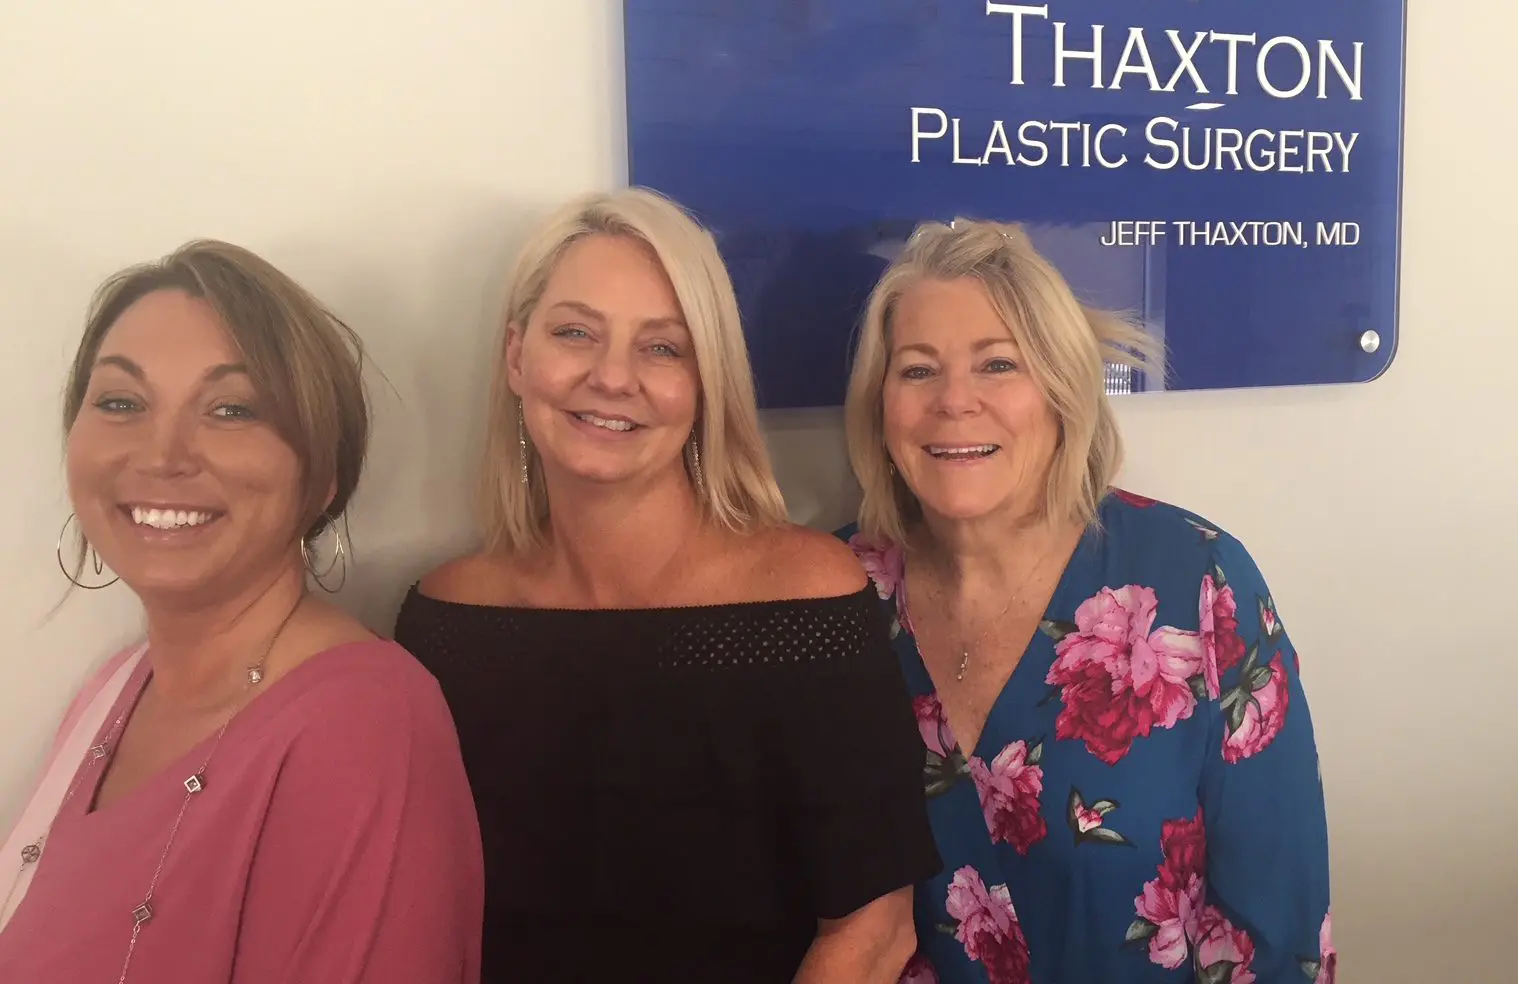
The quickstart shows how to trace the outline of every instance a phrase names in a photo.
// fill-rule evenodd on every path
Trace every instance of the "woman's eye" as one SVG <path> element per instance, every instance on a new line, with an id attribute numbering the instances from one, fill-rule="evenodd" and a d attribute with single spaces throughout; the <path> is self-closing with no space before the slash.
<path id="1" fill-rule="evenodd" d="M 555 328 L 551 333 L 554 337 L 571 338 L 577 338 L 588 337 L 588 333 L 582 326 L 570 324 L 572 325 L 565 325 Z"/>
<path id="2" fill-rule="evenodd" d="M 1006 358 L 996 358 L 989 361 L 985 367 L 985 371 L 995 373 L 1002 373 L 1015 371 L 1017 367 L 1016 363 Z"/>
<path id="3" fill-rule="evenodd" d="M 94 406 L 104 412 L 111 414 L 119 414 L 128 413 L 141 408 L 135 400 L 123 397 L 112 396 L 102 398 L 94 402 Z"/>
<path id="4" fill-rule="evenodd" d="M 903 379 L 923 379 L 928 377 L 932 373 L 928 366 L 917 365 L 909 366 L 902 370 L 900 374 Z"/>
<path id="5" fill-rule="evenodd" d="M 240 420 L 247 419 L 256 419 L 256 414 L 250 407 L 240 404 L 233 403 L 219 405 L 212 410 L 213 415 L 228 419 Z"/>
<path id="6" fill-rule="evenodd" d="M 680 351 L 672 345 L 665 343 L 657 343 L 650 347 L 657 355 L 668 358 L 680 358 Z"/>

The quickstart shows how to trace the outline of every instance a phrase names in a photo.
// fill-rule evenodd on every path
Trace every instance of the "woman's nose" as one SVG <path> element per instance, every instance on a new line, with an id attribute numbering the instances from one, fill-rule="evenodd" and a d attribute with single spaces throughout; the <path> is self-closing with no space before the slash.
<path id="1" fill-rule="evenodd" d="M 140 450 L 140 460 L 144 469 L 157 474 L 176 474 L 190 470 L 193 466 L 193 438 L 191 433 L 194 424 L 176 416 L 165 415 L 152 422 L 148 430 L 147 438 Z"/>
<path id="2" fill-rule="evenodd" d="M 596 388 L 609 393 L 627 393 L 635 389 L 636 375 L 630 354 L 613 346 L 608 346 L 602 349 L 590 375 L 590 381 Z"/>
<path id="3" fill-rule="evenodd" d="M 941 374 L 935 394 L 935 408 L 941 413 L 956 416 L 974 411 L 979 405 L 979 398 L 973 381 L 968 374 L 949 371 Z"/>

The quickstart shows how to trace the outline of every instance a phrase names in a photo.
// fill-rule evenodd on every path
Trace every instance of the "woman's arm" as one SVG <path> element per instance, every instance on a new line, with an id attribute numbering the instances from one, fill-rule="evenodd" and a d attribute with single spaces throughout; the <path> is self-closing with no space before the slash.
<path id="1" fill-rule="evenodd" d="M 478 824 L 451 720 L 441 696 L 419 670 L 412 679 L 397 681 L 394 675 L 343 683 L 343 697 L 311 703 L 312 720 L 288 751 L 263 822 L 241 918 L 235 984 L 478 984 L 483 912 L 483 876 Z"/>
<path id="2" fill-rule="evenodd" d="M 850 915 L 834 920 L 820 920 L 818 932 L 795 979 L 795 984 L 839 984 L 846 982 L 861 984 L 896 984 L 916 948 L 916 936 L 913 924 L 912 903 L 913 889 L 905 888 L 876 899 Z"/>
<path id="3" fill-rule="evenodd" d="M 769 695 L 778 721 L 775 734 L 783 770 L 785 842 L 795 846 L 819 929 L 795 980 L 797 984 L 895 984 L 917 948 L 912 909 L 913 885 L 935 875 L 942 868 L 928 819 L 922 781 L 921 743 L 909 692 L 889 640 L 889 618 L 851 551 L 834 538 L 818 538 L 796 581 L 813 597 L 853 598 L 830 624 L 827 642 L 817 653 L 807 652 L 779 690 Z"/>
<path id="4" fill-rule="evenodd" d="M 1312 723 L 1299 674 L 1298 656 L 1284 629 L 1265 581 L 1244 547 L 1225 533 L 1215 543 L 1213 568 L 1203 582 L 1203 624 L 1210 614 L 1220 674 L 1218 700 L 1208 703 L 1213 712 L 1211 748 L 1203 777 L 1201 818 L 1205 835 L 1207 899 L 1198 918 L 1194 956 L 1200 980 L 1225 980 L 1247 968 L 1256 984 L 1332 984 L 1337 959 L 1331 940 L 1329 849 L 1323 792 Z"/>

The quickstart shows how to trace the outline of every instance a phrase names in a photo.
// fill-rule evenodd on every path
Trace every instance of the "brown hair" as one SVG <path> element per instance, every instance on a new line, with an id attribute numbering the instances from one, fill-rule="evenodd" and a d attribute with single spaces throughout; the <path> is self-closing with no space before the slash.
<path id="1" fill-rule="evenodd" d="M 363 348 L 360 338 L 321 302 L 270 263 L 244 248 L 213 240 L 193 240 L 162 259 L 130 267 L 109 277 L 95 293 L 65 389 L 63 425 L 66 436 L 79 414 L 101 344 L 112 326 L 133 303 L 158 290 L 178 290 L 207 303 L 215 310 L 243 356 L 252 382 L 266 403 L 271 422 L 296 455 L 301 467 L 301 539 L 312 539 L 343 513 L 360 481 L 369 435 L 369 403 L 362 376 Z M 328 489 L 335 488 L 335 495 L 327 502 Z"/>

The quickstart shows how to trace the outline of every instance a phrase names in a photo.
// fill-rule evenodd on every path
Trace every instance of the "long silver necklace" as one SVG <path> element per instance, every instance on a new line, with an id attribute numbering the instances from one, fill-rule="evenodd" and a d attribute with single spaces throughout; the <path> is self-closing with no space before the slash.
<path id="1" fill-rule="evenodd" d="M 247 704 L 249 695 L 263 680 L 266 662 L 275 644 L 306 598 L 303 593 L 285 616 L 256 662 L 246 668 L 246 681 L 237 701 L 221 725 L 197 769 L 183 781 L 185 793 L 142 901 L 131 910 L 132 927 L 126 953 L 117 984 L 125 984 L 139 938 L 155 914 L 154 905 L 159 880 L 191 800 L 206 788 L 207 769 L 232 721 Z M 7 906 L 28 866 L 39 863 L 53 824 L 70 801 L 86 776 L 95 775 L 97 763 L 106 762 L 101 771 L 108 768 L 117 749 L 121 730 L 135 704 L 135 699 L 118 715 L 104 738 L 88 750 L 86 763 L 69 787 L 53 820 L 39 837 L 21 849 L 21 866 L 6 897 Z"/>
<path id="2" fill-rule="evenodd" d="M 101 741 L 87 749 L 86 767 L 79 769 L 60 803 L 58 814 L 70 802 L 83 779 L 94 772 L 93 765 L 106 757 L 114 745 L 115 739 L 126 717 L 124 710 L 115 720 Z M 7 910 L 18 886 L 28 867 L 38 862 L 42 855 L 42 851 L 52 826 L 52 821 L 38 838 L 22 847 L 20 852 L 21 864 L 13 880 L 0 912 Z"/>

